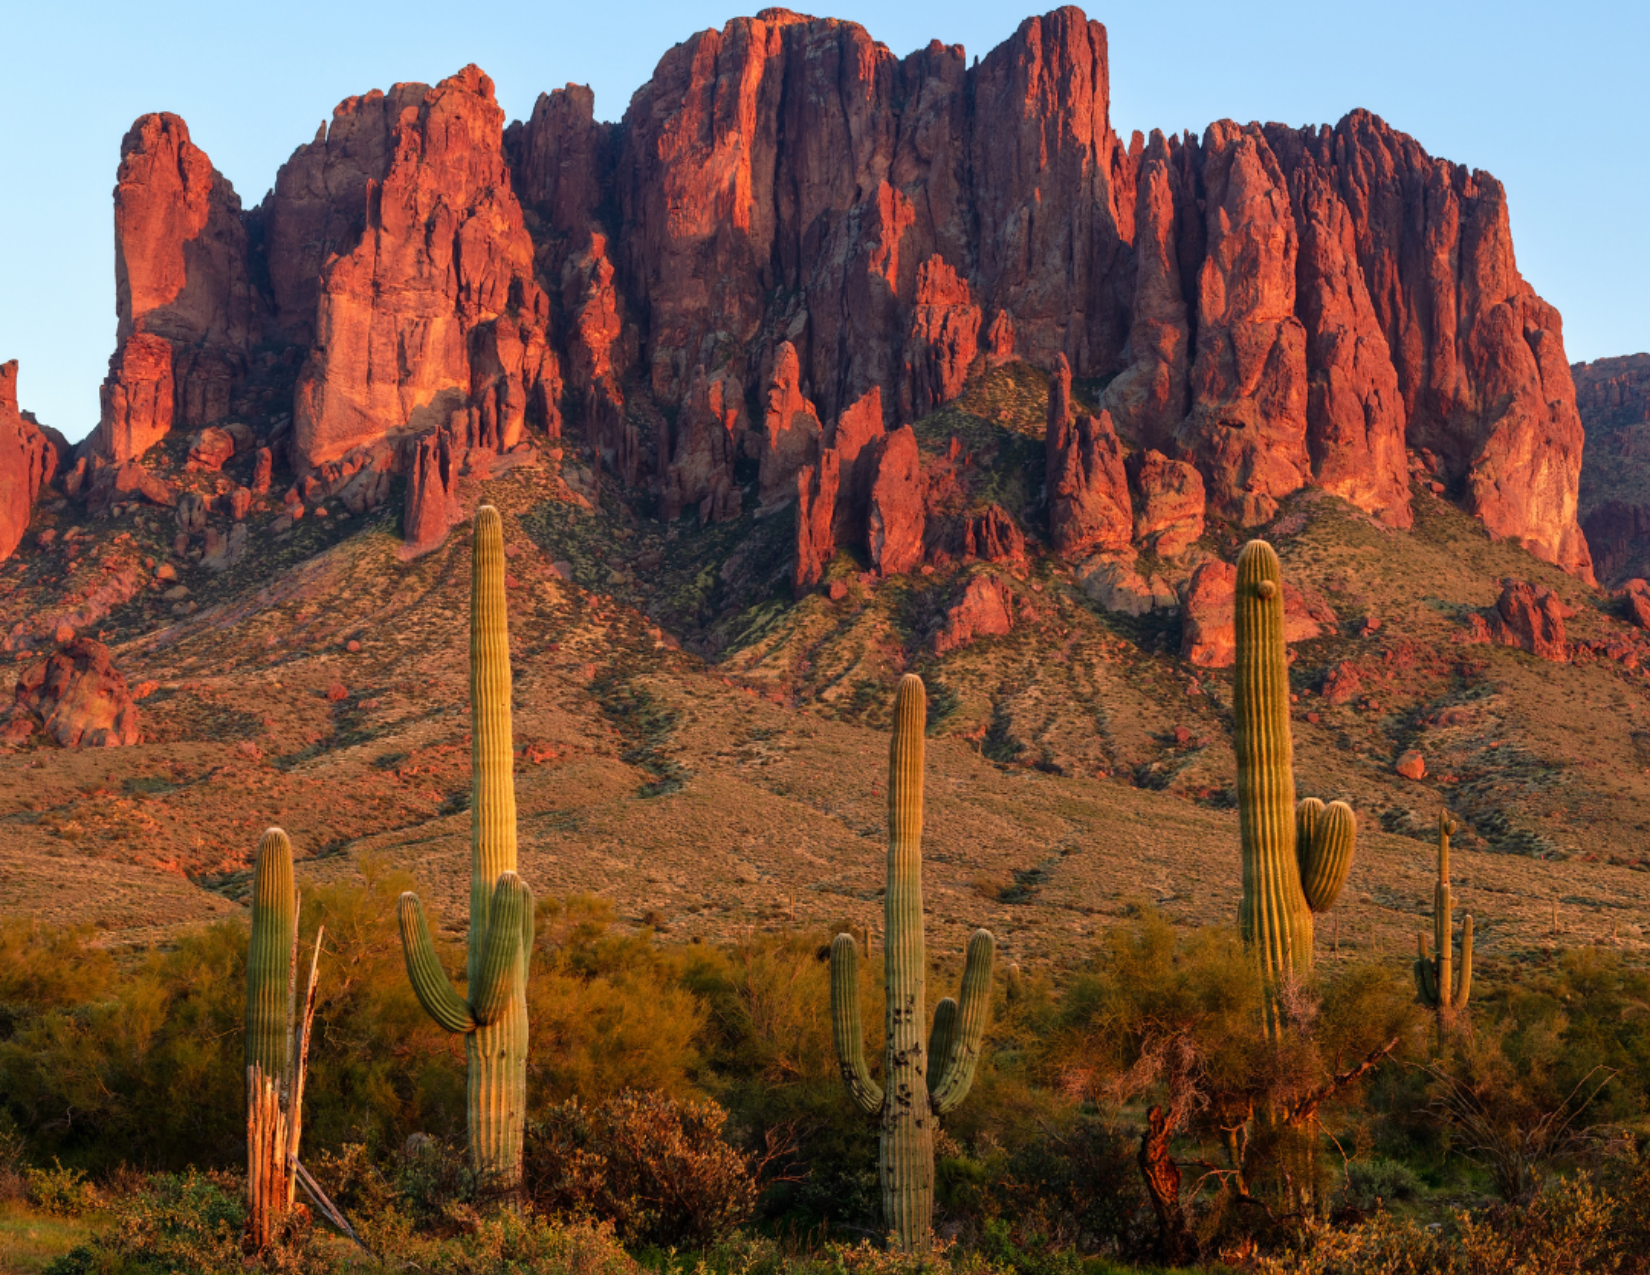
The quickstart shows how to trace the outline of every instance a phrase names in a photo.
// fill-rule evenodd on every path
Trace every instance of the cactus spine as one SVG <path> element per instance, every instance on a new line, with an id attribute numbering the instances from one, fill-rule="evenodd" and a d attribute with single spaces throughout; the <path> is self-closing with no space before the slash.
<path id="1" fill-rule="evenodd" d="M 466 1036 L 468 1140 L 473 1167 L 498 1190 L 514 1192 L 521 1178 L 526 1098 L 527 1017 L 525 991 L 533 936 L 533 900 L 518 874 L 511 723 L 511 685 L 505 592 L 502 523 L 495 508 L 482 506 L 474 519 L 471 629 L 472 771 L 472 874 L 466 996 L 453 988 L 437 956 L 417 894 L 406 892 L 399 899 L 398 916 L 408 977 L 425 1011 L 446 1030 Z"/>
<path id="2" fill-rule="evenodd" d="M 833 1035 L 844 1080 L 857 1106 L 881 1121 L 879 1167 L 885 1225 L 902 1251 L 925 1249 L 930 1236 L 934 1190 L 933 1119 L 960 1105 L 971 1087 L 990 1006 L 994 938 L 986 929 L 976 930 L 968 945 L 960 999 L 944 998 L 937 1007 L 925 1051 L 923 1035 L 926 965 L 921 875 L 925 692 L 921 678 L 906 674 L 896 693 L 888 791 L 889 829 L 885 923 L 886 1048 L 881 1088 L 872 1078 L 864 1056 L 856 942 L 850 934 L 838 934 L 831 949 Z"/>
<path id="3" fill-rule="evenodd" d="M 1422 1003 L 1436 1011 L 1440 1037 L 1451 1024 L 1455 1013 L 1465 1009 L 1470 996 L 1472 972 L 1473 919 L 1470 913 L 1463 918 L 1459 967 L 1452 970 L 1453 920 L 1453 900 L 1449 877 L 1450 837 L 1457 826 L 1446 810 L 1440 810 L 1438 821 L 1438 878 L 1435 888 L 1434 911 L 1434 942 L 1436 956 L 1428 956 L 1425 933 L 1417 934 L 1418 954 L 1413 967 L 1418 995 Z"/>
<path id="4" fill-rule="evenodd" d="M 1314 798 L 1295 803 L 1287 662 L 1284 638 L 1284 600 L 1279 560 L 1270 545 L 1258 539 L 1247 544 L 1238 558 L 1235 606 L 1236 661 L 1234 695 L 1235 740 L 1243 881 L 1239 931 L 1258 961 L 1264 978 L 1272 988 L 1309 975 L 1313 957 L 1314 913 L 1329 911 L 1347 879 L 1355 848 L 1355 816 L 1344 802 L 1323 803 Z M 1275 1004 L 1267 1012 L 1275 1022 Z"/>

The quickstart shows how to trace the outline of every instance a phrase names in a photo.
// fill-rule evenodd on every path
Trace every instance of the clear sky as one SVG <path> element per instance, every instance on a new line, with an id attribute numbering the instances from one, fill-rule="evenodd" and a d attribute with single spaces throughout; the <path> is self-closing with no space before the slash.
<path id="1" fill-rule="evenodd" d="M 538 93 L 572 81 L 593 86 L 598 118 L 617 119 L 666 48 L 698 30 L 751 11 L 722 0 L 497 0 L 492 5 L 289 0 L 266 3 L 14 3 L 4 6 L 5 56 L 0 92 L 0 360 L 19 358 L 21 403 L 76 440 L 92 428 L 115 327 L 111 194 L 122 136 L 137 115 L 154 110 L 175 111 L 250 208 L 264 196 L 280 164 L 345 97 L 400 80 L 436 81 L 473 60 L 490 74 L 510 118 L 526 117 Z M 1354 107 L 1367 107 L 1416 137 L 1431 153 L 1492 172 L 1507 186 L 1519 266 L 1536 290 L 1560 308 L 1572 361 L 1650 350 L 1650 254 L 1644 246 L 1650 195 L 1650 4 L 1645 1 L 1393 0 L 1358 5 L 1327 0 L 1181 0 L 1177 3 L 1088 7 L 1110 32 L 1113 127 L 1199 131 L 1214 118 L 1331 124 Z M 982 56 L 1038 8 L 1029 0 L 841 0 L 814 11 L 860 22 L 899 55 L 937 38 Z"/>

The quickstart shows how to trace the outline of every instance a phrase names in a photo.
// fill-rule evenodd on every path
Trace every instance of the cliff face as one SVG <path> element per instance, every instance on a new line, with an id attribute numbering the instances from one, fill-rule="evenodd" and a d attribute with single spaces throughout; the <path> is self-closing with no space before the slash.
<path id="1" fill-rule="evenodd" d="M 666 517 L 695 507 L 707 522 L 805 499 L 798 579 L 818 579 L 826 544 L 867 546 L 881 570 L 910 556 L 909 528 L 891 542 L 872 485 L 911 504 L 902 444 L 882 437 L 955 398 L 973 371 L 1013 358 L 1103 385 L 1098 409 L 1051 443 L 1050 516 L 1062 552 L 1123 551 L 1144 492 L 1123 477 L 1176 464 L 1179 522 L 1266 523 L 1289 493 L 1315 483 L 1394 526 L 1408 526 L 1411 453 L 1494 533 L 1589 579 L 1592 563 L 1577 518 L 1582 432 L 1558 317 L 1518 276 L 1500 184 L 1439 159 L 1365 111 L 1318 130 L 1216 122 L 1201 136 L 1118 139 L 1111 127 L 1105 29 L 1070 6 L 1033 19 L 970 68 L 961 48 L 938 43 L 900 59 L 854 24 L 772 10 L 697 35 L 667 52 L 618 125 L 597 123 L 589 90 L 571 86 L 541 97 L 530 119 L 505 131 L 489 80 L 472 66 L 434 88 L 406 84 L 341 103 L 330 126 L 285 164 L 265 205 L 247 215 L 174 116 L 145 116 L 126 139 L 116 200 L 121 324 L 97 447 L 109 460 L 133 457 L 167 433 L 246 409 L 251 382 L 284 384 L 291 428 L 269 407 L 263 431 L 301 477 L 392 441 L 444 430 L 452 446 L 495 454 L 561 432 L 562 412 L 620 481 L 657 496 Z M 739 458 L 759 461 L 756 485 L 740 499 Z"/>
<path id="2" fill-rule="evenodd" d="M 307 362 L 299 376 L 292 431 L 296 464 L 317 466 L 389 432 L 450 427 L 456 435 L 495 451 L 509 450 L 524 439 L 529 413 L 540 427 L 559 432 L 560 368 L 548 340 L 549 300 L 533 278 L 533 251 L 502 155 L 503 111 L 495 104 L 491 80 L 472 66 L 434 88 L 398 87 L 394 98 L 346 102 L 326 140 L 301 149 L 284 168 L 270 215 L 284 247 L 292 223 L 334 217 L 336 204 L 324 200 L 312 211 L 283 209 L 282 186 L 299 198 L 317 184 L 325 186 L 335 150 L 346 165 L 358 146 L 365 160 L 338 198 L 354 195 L 365 224 L 352 246 L 321 263 L 317 276 L 314 330 Z M 294 328 L 306 307 L 310 255 L 299 243 L 291 257 L 275 254 L 270 263 L 272 278 L 285 278 Z"/>
<path id="3" fill-rule="evenodd" d="M 140 117 L 123 140 L 115 196 L 117 347 L 102 392 L 102 412 L 94 446 L 99 455 L 118 463 L 140 455 L 175 428 L 187 429 L 221 419 L 230 412 L 232 386 L 247 374 L 247 352 L 261 329 L 261 298 L 251 279 L 247 229 L 237 195 L 190 138 L 186 124 L 175 115 L 164 113 Z"/>
<path id="4" fill-rule="evenodd" d="M 1650 353 L 1576 364 L 1572 368 L 1579 410 L 1587 431 L 1587 449 L 1580 494 L 1582 524 L 1593 549 L 1601 582 L 1613 583 L 1650 574 Z"/>
<path id="5" fill-rule="evenodd" d="M 0 365 L 0 561 L 7 559 L 17 549 L 29 524 L 34 503 L 64 465 L 69 449 L 64 439 L 57 431 L 39 425 L 32 416 L 19 411 L 16 388 L 18 363 L 13 360 Z"/>

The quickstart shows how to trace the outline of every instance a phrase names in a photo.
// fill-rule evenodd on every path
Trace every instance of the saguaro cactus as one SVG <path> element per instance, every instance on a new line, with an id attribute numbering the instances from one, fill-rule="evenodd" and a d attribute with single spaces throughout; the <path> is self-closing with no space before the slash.
<path id="1" fill-rule="evenodd" d="M 291 1076 L 294 1010 L 296 993 L 296 946 L 299 913 L 290 841 L 282 829 L 271 826 L 261 837 L 254 868 L 251 935 L 248 956 L 245 1025 L 245 1067 L 260 1065 L 264 1074 L 284 1090 Z"/>
<path id="2" fill-rule="evenodd" d="M 1440 810 L 1438 820 L 1438 873 L 1434 903 L 1434 942 L 1437 955 L 1429 957 L 1424 932 L 1417 935 L 1418 954 L 1413 967 L 1419 1001 L 1436 1011 L 1440 1036 L 1451 1025 L 1456 1012 L 1465 1009 L 1470 995 L 1472 973 L 1473 919 L 1470 913 L 1463 918 L 1459 966 L 1452 970 L 1453 920 L 1453 899 L 1449 876 L 1450 837 L 1457 826 L 1446 810 Z"/>
<path id="3" fill-rule="evenodd" d="M 296 1006 L 299 909 L 289 840 L 283 829 L 271 827 L 261 838 L 254 870 L 251 937 L 248 951 L 245 1044 L 248 1103 L 248 1190 L 247 1247 L 259 1252 L 271 1242 L 281 1217 L 293 1202 L 309 1031 L 314 1011 L 321 934 L 318 930 L 302 1013 Z"/>
<path id="4" fill-rule="evenodd" d="M 1295 801 L 1281 569 L 1276 553 L 1266 542 L 1249 541 L 1238 558 L 1235 607 L 1236 663 L 1234 697 L 1235 739 L 1243 882 L 1240 923 L 1242 937 L 1258 959 L 1263 976 L 1272 988 L 1308 974 L 1313 960 L 1314 914 L 1331 909 L 1348 876 L 1355 848 L 1355 815 L 1345 802 Z"/>
<path id="5" fill-rule="evenodd" d="M 398 916 L 408 977 L 423 1007 L 445 1030 L 466 1035 L 468 1140 L 473 1167 L 497 1189 L 513 1192 L 520 1183 L 526 1099 L 527 1019 L 525 989 L 533 937 L 532 893 L 516 874 L 517 854 L 511 723 L 511 683 L 506 612 L 502 524 L 495 508 L 482 506 L 474 519 L 471 630 L 472 768 L 472 873 L 466 995 L 458 994 L 439 962 L 420 902 L 412 891 L 399 897 Z"/>
<path id="6" fill-rule="evenodd" d="M 844 1080 L 858 1107 L 881 1120 L 879 1166 L 885 1225 L 904 1251 L 917 1251 L 927 1246 L 931 1228 L 934 1187 L 933 1134 L 935 1119 L 958 1106 L 971 1088 L 990 1005 L 994 939 L 988 930 L 977 930 L 968 943 L 960 1001 L 947 997 L 937 1005 L 925 1051 L 923 1036 L 926 966 L 921 871 L 925 690 L 920 677 L 905 675 L 895 698 L 888 795 L 889 831 L 885 924 L 886 1049 L 880 1088 L 866 1065 L 859 992 L 857 947 L 851 934 L 838 934 L 831 949 L 833 1035 Z"/>

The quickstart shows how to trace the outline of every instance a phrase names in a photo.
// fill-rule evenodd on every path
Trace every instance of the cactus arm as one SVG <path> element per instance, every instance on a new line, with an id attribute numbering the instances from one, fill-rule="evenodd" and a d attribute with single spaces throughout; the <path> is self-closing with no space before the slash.
<path id="1" fill-rule="evenodd" d="M 865 1060 L 859 988 L 857 947 L 851 935 L 839 934 L 833 942 L 831 950 L 831 1011 L 834 1041 L 844 1082 L 857 1106 L 868 1115 L 878 1114 L 883 1108 L 884 1094 L 872 1078 Z"/>
<path id="2" fill-rule="evenodd" d="M 1321 799 L 1314 797 L 1300 799 L 1296 811 L 1296 843 L 1300 870 L 1303 876 L 1307 869 L 1307 851 L 1311 845 L 1326 805 Z"/>
<path id="3" fill-rule="evenodd" d="M 1414 963 L 1414 974 L 1418 998 L 1424 1004 L 1430 1007 L 1437 1007 L 1436 986 L 1434 964 L 1428 953 L 1424 934 L 1417 933 L 1417 956 Z"/>
<path id="4" fill-rule="evenodd" d="M 483 1026 L 493 1023 L 504 1013 L 515 991 L 524 952 L 522 941 L 525 933 L 530 945 L 530 917 L 533 898 L 529 889 L 514 872 L 505 872 L 497 880 L 490 907 L 490 926 L 477 981 L 469 990 L 469 1008 L 475 1022 Z"/>
<path id="5" fill-rule="evenodd" d="M 1473 917 L 1468 913 L 1463 920 L 1460 950 L 1460 958 L 1453 1004 L 1455 1009 L 1465 1009 L 1470 995 L 1472 975 L 1473 935 Z"/>
<path id="6" fill-rule="evenodd" d="M 450 1033 L 464 1034 L 474 1031 L 477 1025 L 469 1007 L 453 987 L 437 956 L 424 913 L 417 895 L 409 891 L 402 894 L 398 902 L 398 919 L 405 961 L 410 981 L 419 1001 L 431 1018 Z"/>
<path id="7" fill-rule="evenodd" d="M 946 996 L 937 1004 L 928 1044 L 926 1073 L 928 1089 L 931 1096 L 936 1092 L 948 1067 L 955 1036 L 958 1006 L 956 1000 Z"/>
<path id="8" fill-rule="evenodd" d="M 954 1109 L 968 1094 L 975 1073 L 990 1007 L 994 952 L 994 938 L 988 930 L 980 929 L 971 937 L 967 951 L 960 1003 L 952 1040 L 941 1079 L 933 1094 L 933 1110 L 942 1115 Z"/>
<path id="9" fill-rule="evenodd" d="M 1297 847 L 1303 892 L 1308 906 L 1315 913 L 1326 912 L 1332 907 L 1348 877 L 1355 850 L 1356 820 L 1352 809 L 1346 802 L 1336 801 L 1323 808 L 1314 819 L 1308 840 Z"/>
<path id="10" fill-rule="evenodd" d="M 290 841 L 283 829 L 272 827 L 262 835 L 254 869 L 251 934 L 248 951 L 245 1029 L 245 1066 L 258 1064 L 284 1095 L 291 1075 L 290 1006 L 298 911 Z"/>

